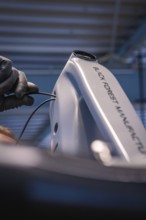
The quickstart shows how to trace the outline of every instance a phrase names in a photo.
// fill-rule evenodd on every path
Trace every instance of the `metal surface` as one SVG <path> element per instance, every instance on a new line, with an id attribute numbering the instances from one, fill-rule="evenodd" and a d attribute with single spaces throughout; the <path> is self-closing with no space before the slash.
<path id="1" fill-rule="evenodd" d="M 53 92 L 56 96 L 56 100 L 51 104 L 49 109 L 50 113 L 51 134 L 50 141 L 50 147 L 53 153 L 56 150 L 62 153 L 77 156 L 92 158 L 92 150 L 99 155 L 101 147 L 107 156 L 105 158 L 105 154 L 100 158 L 102 162 L 108 165 L 116 165 L 119 161 L 123 163 L 123 165 L 145 165 L 146 147 L 146 132 L 144 127 L 130 101 L 124 92 L 122 88 L 112 73 L 97 61 L 93 55 L 82 51 L 74 51 L 68 60 L 54 87 Z M 107 155 L 107 147 L 109 151 L 109 155 Z"/>

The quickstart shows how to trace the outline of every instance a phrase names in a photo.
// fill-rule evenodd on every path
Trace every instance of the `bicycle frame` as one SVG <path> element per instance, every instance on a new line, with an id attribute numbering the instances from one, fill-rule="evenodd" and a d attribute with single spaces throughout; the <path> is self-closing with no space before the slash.
<path id="1" fill-rule="evenodd" d="M 138 165 L 142 165 L 146 164 L 146 132 L 142 123 L 130 101 L 115 77 L 107 68 L 100 64 L 98 62 L 95 56 L 89 53 L 82 51 L 73 51 L 61 73 L 54 87 L 53 92 L 56 96 L 56 100 L 50 104 L 49 110 L 50 118 L 51 131 L 49 144 L 52 152 L 56 150 L 64 154 L 68 154 L 76 156 L 94 158 L 106 165 Z"/>

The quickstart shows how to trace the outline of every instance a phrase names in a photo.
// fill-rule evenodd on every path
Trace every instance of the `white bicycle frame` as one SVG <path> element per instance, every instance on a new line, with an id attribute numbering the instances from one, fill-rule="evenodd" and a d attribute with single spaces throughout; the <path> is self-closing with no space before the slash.
<path id="1" fill-rule="evenodd" d="M 53 153 L 56 149 L 61 153 L 74 156 L 94 158 L 106 165 L 112 165 L 114 166 L 119 165 L 126 166 L 133 165 L 146 166 L 146 131 L 133 106 L 117 80 L 113 74 L 106 68 L 103 65 L 99 64 L 95 56 L 83 51 L 73 51 L 57 81 L 52 92 L 56 95 L 56 100 L 50 104 L 49 110 L 51 130 L 50 147 Z"/>

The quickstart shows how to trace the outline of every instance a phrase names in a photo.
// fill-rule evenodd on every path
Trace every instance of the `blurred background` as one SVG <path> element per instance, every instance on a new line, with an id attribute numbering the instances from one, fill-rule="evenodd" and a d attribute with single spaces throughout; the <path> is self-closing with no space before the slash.
<path id="1" fill-rule="evenodd" d="M 37 84 L 42 92 L 51 92 L 57 79 L 73 50 L 82 50 L 96 55 L 99 62 L 108 68 L 113 73 L 120 83 L 132 103 L 144 125 L 146 128 L 146 111 L 145 113 L 146 88 L 146 0 L 140 0 L 72 0 L 68 1 L 44 0 L 6 0 L 0 2 L 0 54 L 7 57 L 13 61 L 13 66 L 25 72 L 28 80 Z M 48 143 L 49 123 L 49 117 L 48 110 L 49 102 L 40 108 L 31 119 L 22 137 L 22 141 L 33 144 L 37 146 L 47 147 Z M 19 109 L 9 110 L 0 114 L 0 120 L 1 124 L 9 127 L 19 136 L 27 119 L 36 107 L 42 102 L 48 98 L 46 96 L 34 95 L 35 101 L 33 107 L 22 107 Z"/>

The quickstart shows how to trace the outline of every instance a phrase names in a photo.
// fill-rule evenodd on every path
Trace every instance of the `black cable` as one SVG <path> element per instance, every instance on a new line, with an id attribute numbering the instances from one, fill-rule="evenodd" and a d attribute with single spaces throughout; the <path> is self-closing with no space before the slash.
<path id="1" fill-rule="evenodd" d="M 18 144 L 27 126 L 30 120 L 34 114 L 40 107 L 48 102 L 55 100 L 55 98 L 51 98 L 49 99 L 48 99 L 44 101 L 39 105 L 38 106 L 31 114 L 27 120 L 18 138 L 16 144 Z M 39 93 L 35 93 L 37 94 L 41 94 L 40 91 Z"/>
<path id="2" fill-rule="evenodd" d="M 29 95 L 33 94 L 31 95 L 35 94 L 39 94 L 44 95 L 51 96 L 55 98 L 57 96 L 51 93 L 43 92 L 31 92 L 33 93 L 28 93 L 28 95 Z"/>

